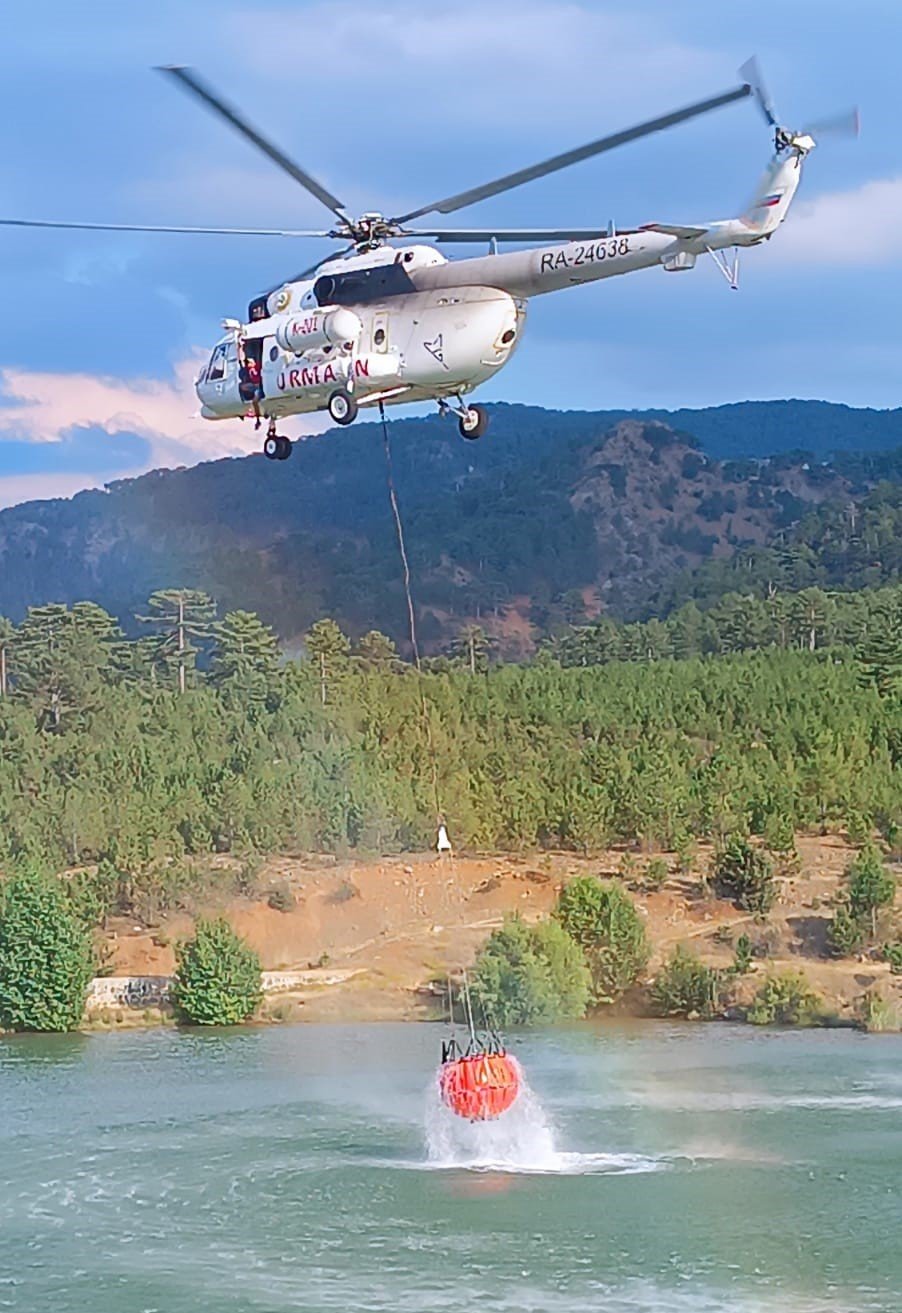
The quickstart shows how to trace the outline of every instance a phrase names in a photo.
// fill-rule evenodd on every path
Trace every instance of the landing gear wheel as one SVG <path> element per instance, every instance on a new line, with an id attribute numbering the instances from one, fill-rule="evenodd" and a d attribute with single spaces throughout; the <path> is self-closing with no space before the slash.
<path id="1" fill-rule="evenodd" d="M 480 438 L 486 432 L 489 421 L 489 416 L 483 405 L 475 404 L 467 408 L 466 415 L 462 416 L 459 422 L 459 430 L 462 437 L 468 440 L 474 440 Z"/>
<path id="2" fill-rule="evenodd" d="M 328 410 L 331 417 L 337 424 L 344 426 L 351 424 L 357 416 L 359 408 L 356 400 L 345 389 L 338 389 L 330 395 L 328 402 Z"/>
<path id="3" fill-rule="evenodd" d="M 284 436 L 270 433 L 265 440 L 263 446 L 264 455 L 271 460 L 285 460 L 289 458 L 293 449 L 290 440 Z"/>

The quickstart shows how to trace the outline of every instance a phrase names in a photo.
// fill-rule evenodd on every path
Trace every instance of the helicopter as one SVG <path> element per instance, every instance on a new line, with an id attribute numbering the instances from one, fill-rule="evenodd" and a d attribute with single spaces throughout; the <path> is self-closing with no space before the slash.
<path id="1" fill-rule="evenodd" d="M 223 332 L 195 383 L 203 418 L 214 421 L 251 418 L 268 424 L 262 450 L 268 459 L 287 460 L 293 448 L 289 438 L 276 432 L 279 419 L 325 410 L 337 425 L 350 425 L 363 407 L 435 401 L 442 415 L 456 415 L 461 435 L 470 441 L 485 434 L 489 416 L 484 406 L 467 401 L 469 394 L 505 366 L 522 338 L 531 297 L 655 266 L 672 273 L 692 270 L 700 256 L 711 255 L 732 287 L 738 287 L 739 250 L 767 242 L 784 221 L 800 181 L 802 163 L 825 132 L 858 134 L 857 109 L 798 132 L 782 127 L 754 57 L 738 71 L 743 81 L 732 89 L 392 218 L 375 211 L 354 217 L 333 193 L 286 155 L 191 69 L 172 65 L 160 69 L 281 168 L 335 216 L 331 227 L 319 230 L 210 228 L 0 219 L 2 226 L 329 239 L 346 243 L 343 249 L 252 299 L 246 320 L 224 319 Z M 748 209 L 736 218 L 691 224 L 649 223 L 633 229 L 607 226 L 558 228 L 454 228 L 410 226 L 432 214 L 449 214 L 590 158 L 750 97 L 754 98 L 774 135 L 774 153 Z M 448 260 L 433 243 L 486 243 L 487 255 Z M 536 244 L 525 250 L 499 252 L 501 243 Z"/>

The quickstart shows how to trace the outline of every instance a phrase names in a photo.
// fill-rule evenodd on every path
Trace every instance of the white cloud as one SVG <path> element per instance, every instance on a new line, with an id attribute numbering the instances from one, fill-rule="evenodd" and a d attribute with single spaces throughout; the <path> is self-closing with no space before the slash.
<path id="1" fill-rule="evenodd" d="M 194 354 L 176 364 L 169 379 L 119 379 L 88 374 L 43 372 L 17 368 L 0 369 L 0 437 L 41 444 L 58 443 L 74 427 L 98 427 L 110 434 L 133 433 L 147 439 L 148 457 L 131 470 L 115 469 L 115 477 L 141 474 L 149 469 L 195 464 L 203 460 L 242 455 L 261 449 L 261 435 L 249 421 L 206 421 L 199 418 L 193 381 L 204 356 Z M 103 483 L 103 475 L 58 473 L 20 475 L 15 473 L 0 477 L 0 503 L 8 505 L 32 496 L 58 496 Z M 280 423 L 281 430 L 294 436 L 321 431 L 325 425 L 321 417 L 313 416 Z"/>
<path id="2" fill-rule="evenodd" d="M 899 234 L 902 229 L 902 176 L 869 181 L 853 189 L 826 193 L 811 200 L 799 200 L 773 241 L 772 254 L 784 264 L 860 267 L 896 264 L 902 257 Z"/>
<path id="3" fill-rule="evenodd" d="M 277 5 L 224 15 L 217 37 L 238 62 L 232 82 L 222 73 L 224 90 L 258 127 L 336 193 L 353 213 L 376 207 L 394 214 L 493 173 L 483 157 L 498 155 L 497 173 L 735 84 L 734 53 L 717 50 L 694 30 L 687 38 L 668 30 L 667 20 L 622 12 L 624 7 L 576 0 L 463 0 L 426 7 L 416 0 L 376 5 L 361 0 L 313 0 L 302 9 Z M 162 221 L 250 226 L 329 227 L 328 211 L 221 125 L 211 122 L 203 109 L 184 101 L 185 145 L 148 166 L 145 176 L 122 185 L 127 211 Z M 471 178 L 466 171 L 473 147 L 483 158 Z"/>
<path id="4" fill-rule="evenodd" d="M 230 24 L 244 60 L 273 83 L 296 89 L 284 106 L 290 118 L 308 116 L 320 136 L 331 112 L 343 121 L 355 105 L 365 112 L 359 119 L 360 131 L 376 145 L 384 119 L 404 118 L 414 130 L 426 121 L 452 127 L 455 121 L 479 119 L 488 134 L 522 131 L 524 125 L 567 121 L 575 111 L 588 116 L 574 138 L 591 137 L 599 110 L 647 108 L 672 97 L 704 93 L 731 84 L 733 69 L 728 57 L 716 54 L 692 33 L 691 44 L 668 32 L 665 20 L 650 26 L 646 16 L 623 13 L 623 7 L 554 0 L 467 0 L 424 7 L 418 0 L 378 6 L 358 0 L 323 0 L 306 6 L 301 23 L 295 11 L 275 6 L 255 11 L 254 23 L 233 17 Z M 330 97 L 308 95 L 308 88 L 326 86 Z"/>
<path id="5" fill-rule="evenodd" d="M 166 464 L 181 463 L 192 457 L 238 454 L 254 448 L 255 442 L 242 432 L 240 423 L 217 425 L 200 420 L 193 382 L 202 358 L 199 354 L 177 363 L 170 379 L 119 379 L 88 374 L 70 374 L 13 368 L 0 369 L 0 388 L 4 399 L 0 419 L 6 432 L 17 439 L 40 443 L 59 442 L 64 432 L 75 426 L 97 426 L 110 433 L 132 432 L 147 438 L 151 445 L 155 462 Z"/>

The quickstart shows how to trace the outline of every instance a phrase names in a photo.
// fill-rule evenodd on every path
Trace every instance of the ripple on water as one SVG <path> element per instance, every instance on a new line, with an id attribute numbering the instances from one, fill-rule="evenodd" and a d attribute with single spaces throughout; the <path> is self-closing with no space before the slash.
<path id="1" fill-rule="evenodd" d="M 827 1068 L 823 1045 L 809 1058 L 785 1042 L 694 1031 L 698 1070 L 687 1059 L 686 1040 L 659 1034 L 596 1042 L 597 1065 L 587 1067 L 585 1035 L 529 1038 L 529 1070 L 543 1098 L 530 1092 L 499 1122 L 472 1125 L 453 1116 L 430 1090 L 424 1104 L 416 1093 L 428 1067 L 422 1027 L 391 1031 L 363 1055 L 378 1066 L 379 1088 L 360 1093 L 362 1059 L 346 1041 L 330 1050 L 327 1029 L 285 1027 L 241 1048 L 246 1073 L 217 1104 L 209 1086 L 235 1081 L 228 1042 L 191 1048 L 189 1080 L 174 1048 L 157 1072 L 152 1117 L 145 1106 L 146 1048 L 82 1076 L 98 1047 L 66 1060 L 65 1102 L 55 1109 L 53 1087 L 34 1066 L 24 1081 L 7 1068 L 0 1104 L 15 1109 L 14 1130 L 0 1147 L 0 1310 L 78 1313 L 347 1313 L 468 1313 L 479 1305 L 498 1313 L 783 1313 L 901 1313 L 898 1119 L 884 1114 L 902 1105 L 899 1086 L 865 1056 L 890 1052 L 860 1040 Z M 713 1067 L 725 1042 L 747 1058 L 734 1072 Z M 848 1179 L 827 1189 L 822 1172 L 841 1168 Z M 105 1082 L 116 1082 L 109 1107 L 101 1097 Z"/>

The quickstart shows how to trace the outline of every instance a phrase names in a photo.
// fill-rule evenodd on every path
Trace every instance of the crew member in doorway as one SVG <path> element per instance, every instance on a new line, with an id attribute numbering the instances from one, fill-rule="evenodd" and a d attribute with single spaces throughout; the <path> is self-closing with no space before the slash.
<path id="1" fill-rule="evenodd" d="M 256 428 L 260 427 L 261 417 L 259 404 L 263 397 L 261 361 L 254 349 L 248 350 L 240 343 L 239 348 L 239 394 L 242 400 L 252 404 L 256 420 Z"/>

